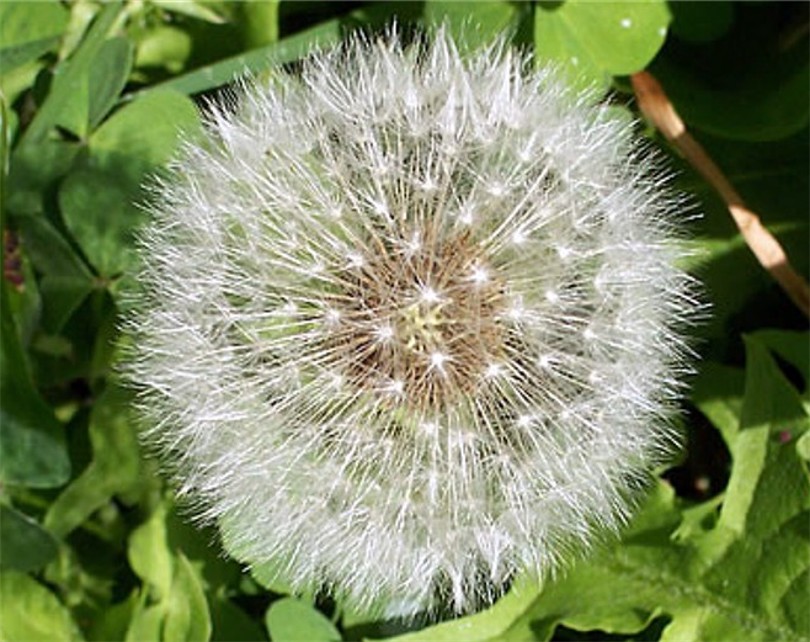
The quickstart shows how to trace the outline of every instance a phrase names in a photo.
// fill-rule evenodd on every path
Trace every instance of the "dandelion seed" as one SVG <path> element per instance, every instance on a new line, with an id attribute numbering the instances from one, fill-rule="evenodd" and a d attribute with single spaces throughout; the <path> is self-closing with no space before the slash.
<path id="1" fill-rule="evenodd" d="M 135 341 L 126 375 L 139 388 L 146 440 L 163 451 L 180 489 L 198 501 L 200 518 L 218 524 L 232 550 L 248 565 L 272 565 L 295 590 L 325 589 L 354 608 L 390 615 L 448 608 L 465 612 L 490 602 L 522 571 L 542 578 L 628 519 L 645 479 L 675 444 L 669 416 L 686 352 L 679 328 L 694 310 L 690 279 L 673 267 L 682 253 L 673 237 L 679 199 L 664 189 L 661 171 L 626 122 L 501 43 L 464 57 L 441 29 L 428 44 L 404 45 L 394 36 L 372 43 L 359 39 L 309 58 L 295 75 L 277 70 L 272 85 L 246 80 L 233 113 L 213 107 L 204 143 L 190 141 L 153 193 L 153 222 L 141 237 L 142 291 L 128 325 Z"/>

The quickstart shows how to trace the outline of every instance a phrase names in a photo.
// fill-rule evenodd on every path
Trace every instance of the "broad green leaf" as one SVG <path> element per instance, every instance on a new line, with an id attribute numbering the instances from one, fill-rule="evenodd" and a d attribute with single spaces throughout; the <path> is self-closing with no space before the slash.
<path id="1" fill-rule="evenodd" d="M 46 209 L 45 202 L 50 189 L 72 166 L 81 149 L 78 144 L 59 140 L 44 140 L 33 144 L 19 146 L 13 150 L 10 163 L 6 206 L 11 214 L 23 216 L 41 213 Z"/>
<path id="2" fill-rule="evenodd" d="M 133 263 L 133 232 L 144 222 L 144 215 L 132 202 L 134 195 L 132 189 L 121 185 L 121 181 L 117 174 L 88 170 L 79 170 L 70 174 L 62 184 L 59 194 L 59 203 L 66 225 L 90 261 L 103 277 L 114 277 L 127 269 Z"/>
<path id="3" fill-rule="evenodd" d="M 798 439 L 796 443 L 796 449 L 799 456 L 806 462 L 810 462 L 810 432 L 807 432 Z"/>
<path id="4" fill-rule="evenodd" d="M 57 555 L 57 543 L 53 536 L 45 530 L 33 519 L 9 506 L 0 505 L 0 569 L 25 572 L 39 570 Z"/>
<path id="5" fill-rule="evenodd" d="M 34 60 L 57 45 L 60 37 L 67 24 L 68 12 L 61 3 L 52 0 L 33 3 L 25 1 L 0 1 L 0 70 L 4 75 L 17 67 Z"/>
<path id="6" fill-rule="evenodd" d="M 680 67 L 662 60 L 653 69 L 682 118 L 690 125 L 715 135 L 746 141 L 771 141 L 781 139 L 804 130 L 810 120 L 806 87 L 810 82 L 810 65 L 788 62 L 780 64 L 775 62 L 757 75 L 746 74 L 737 86 L 717 85 L 708 80 L 705 74 L 698 74 L 686 67 Z"/>
<path id="7" fill-rule="evenodd" d="M 134 611 L 128 628 L 126 632 L 125 642 L 141 642 L 147 640 L 151 642 L 158 642 L 162 639 L 163 613 L 160 606 L 147 606 L 147 592 L 143 592 L 141 598 Z"/>
<path id="8" fill-rule="evenodd" d="M 144 223 L 145 215 L 134 203 L 141 197 L 141 187 L 149 173 L 167 161 L 176 149 L 181 133 L 192 134 L 199 126 L 199 117 L 191 101 L 183 95 L 172 92 L 153 92 L 123 107 L 98 128 L 90 137 L 88 155 L 82 166 L 67 176 L 59 190 L 59 202 L 66 225 L 94 267 L 105 278 L 115 277 L 128 269 L 134 262 L 133 242 L 134 232 Z"/>
<path id="9" fill-rule="evenodd" d="M 89 168 L 118 173 L 132 193 L 143 182 L 147 174 L 167 162 L 175 151 L 181 134 L 191 135 L 196 134 L 200 126 L 199 116 L 193 103 L 186 97 L 174 91 L 153 91 L 134 100 L 117 111 L 93 133 L 89 141 Z"/>
<path id="10" fill-rule="evenodd" d="M 33 86 L 43 64 L 36 60 L 32 60 L 17 67 L 11 71 L 0 74 L 0 92 L 2 95 L 0 99 L 4 101 L 7 105 L 13 105 L 23 93 Z M 9 132 L 16 136 L 19 126 L 19 119 L 16 112 L 10 111 L 8 115 L 10 125 Z"/>
<path id="11" fill-rule="evenodd" d="M 295 598 L 284 598 L 272 603 L 265 616 L 266 626 L 273 642 L 335 642 L 341 640 L 341 636 L 333 624 L 324 616 L 310 605 Z"/>
<path id="12" fill-rule="evenodd" d="M 113 2 L 105 5 L 93 23 L 88 33 L 72 56 L 59 64 L 55 70 L 50 89 L 46 99 L 25 132 L 18 149 L 41 142 L 46 139 L 54 127 L 60 125 L 72 131 L 79 137 L 87 136 L 90 120 L 90 89 L 89 76 L 99 54 L 102 50 L 109 31 L 117 19 L 121 10 L 121 3 Z"/>
<path id="13" fill-rule="evenodd" d="M 637 2 L 591 2 L 587 0 L 567 0 L 563 2 L 539 2 L 536 8 L 534 41 L 537 60 L 555 63 L 570 71 L 573 78 L 584 84 L 604 85 L 609 75 L 628 75 L 644 69 L 655 56 L 664 43 L 670 18 L 666 3 L 662 0 L 645 0 Z"/>
<path id="14" fill-rule="evenodd" d="M 0 575 L 0 640 L 11 642 L 70 642 L 82 639 L 77 627 L 68 610 L 53 593 L 28 575 L 12 571 L 2 571 Z"/>
<path id="15" fill-rule="evenodd" d="M 129 420 L 128 406 L 132 395 L 110 382 L 107 388 L 94 404 L 90 419 L 89 433 L 93 451 L 93 460 L 83 472 L 59 495 L 50 507 L 44 521 L 46 527 L 60 537 L 64 537 L 115 496 L 130 491 L 140 483 L 141 466 L 138 443 L 134 429 Z"/>
<path id="16" fill-rule="evenodd" d="M 3 279 L 1 289 L 0 318 L 2 322 L 2 341 L 0 345 L 0 419 L 0 480 L 4 483 L 44 488 L 61 486 L 70 477 L 70 463 L 67 452 L 63 426 L 55 418 L 52 410 L 40 396 L 33 383 L 28 363 L 19 339 L 19 333 L 11 313 L 7 295 L 7 282 Z"/>
<path id="17" fill-rule="evenodd" d="M 693 383 L 692 400 L 698 408 L 712 423 L 719 431 L 727 443 L 732 442 L 739 430 L 739 419 L 742 406 L 742 392 L 744 381 L 744 374 L 742 370 L 707 361 L 701 365 L 700 373 Z"/>

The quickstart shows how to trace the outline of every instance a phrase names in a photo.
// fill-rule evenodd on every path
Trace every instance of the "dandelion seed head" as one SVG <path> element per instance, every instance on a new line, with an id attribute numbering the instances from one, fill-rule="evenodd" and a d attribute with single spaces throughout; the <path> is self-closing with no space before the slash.
<path id="1" fill-rule="evenodd" d="M 687 350 L 680 329 L 696 308 L 691 280 L 674 267 L 682 252 L 674 233 L 681 201 L 663 186 L 662 172 L 626 122 L 501 43 L 463 57 L 443 29 L 429 41 L 406 46 L 394 35 L 371 43 L 361 38 L 309 57 L 296 75 L 277 71 L 272 82 L 244 81 L 234 108 L 211 106 L 205 142 L 190 141 L 152 193 L 153 224 L 141 235 L 142 291 L 128 325 L 135 341 L 126 376 L 139 389 L 145 439 L 162 451 L 181 490 L 198 502 L 200 518 L 220 525 L 229 549 L 248 565 L 275 567 L 296 590 L 325 589 L 354 607 L 390 615 L 445 608 L 465 612 L 492 601 L 521 571 L 544 577 L 626 522 L 646 478 L 677 442 L 669 425 Z"/>

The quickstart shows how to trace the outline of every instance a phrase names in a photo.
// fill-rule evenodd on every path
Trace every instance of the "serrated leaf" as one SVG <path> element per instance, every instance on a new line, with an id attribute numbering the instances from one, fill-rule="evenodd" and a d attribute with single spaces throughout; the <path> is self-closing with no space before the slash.
<path id="1" fill-rule="evenodd" d="M 284 598 L 272 603 L 265 616 L 266 626 L 273 642 L 337 642 L 342 639 L 335 626 L 324 616 L 310 605 L 295 598 Z"/>
<path id="2" fill-rule="evenodd" d="M 553 62 L 570 71 L 572 79 L 584 84 L 604 85 L 609 75 L 627 75 L 644 69 L 655 56 L 664 43 L 670 18 L 666 3 L 662 0 L 646 0 L 638 2 L 590 2 L 586 0 L 567 0 L 563 2 L 542 2 L 537 5 L 535 17 L 535 51 L 538 60 Z"/>
<path id="3" fill-rule="evenodd" d="M 27 575 L 12 571 L 5 571 L 0 574 L 0 640 L 11 642 L 41 641 L 66 642 L 83 639 L 68 610 L 51 591 Z"/>
<path id="4" fill-rule="evenodd" d="M 41 569 L 57 555 L 57 543 L 54 537 L 44 529 L 33 519 L 9 506 L 0 505 L 0 569 L 27 572 Z"/>

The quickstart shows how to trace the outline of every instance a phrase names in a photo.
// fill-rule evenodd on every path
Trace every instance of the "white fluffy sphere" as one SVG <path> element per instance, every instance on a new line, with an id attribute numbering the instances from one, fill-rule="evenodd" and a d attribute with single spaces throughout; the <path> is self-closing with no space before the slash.
<path id="1" fill-rule="evenodd" d="M 147 440 L 161 449 L 182 489 L 198 502 L 200 516 L 220 524 L 233 550 L 249 564 L 271 564 L 298 589 L 324 588 L 358 608 L 410 612 L 447 605 L 460 612 L 487 602 L 522 569 L 544 576 L 626 520 L 644 484 L 675 441 L 668 421 L 684 348 L 677 329 L 694 308 L 689 278 L 673 266 L 681 251 L 671 232 L 683 217 L 660 172 L 631 132 L 633 125 L 587 95 L 572 94 L 556 77 L 500 44 L 464 58 L 441 29 L 428 44 L 404 46 L 394 36 L 372 43 L 359 40 L 311 57 L 295 75 L 277 71 L 270 82 L 246 81 L 233 108 L 211 108 L 204 140 L 189 141 L 152 197 L 153 222 L 141 238 L 142 292 L 129 322 L 136 339 L 127 377 L 139 387 Z"/>

